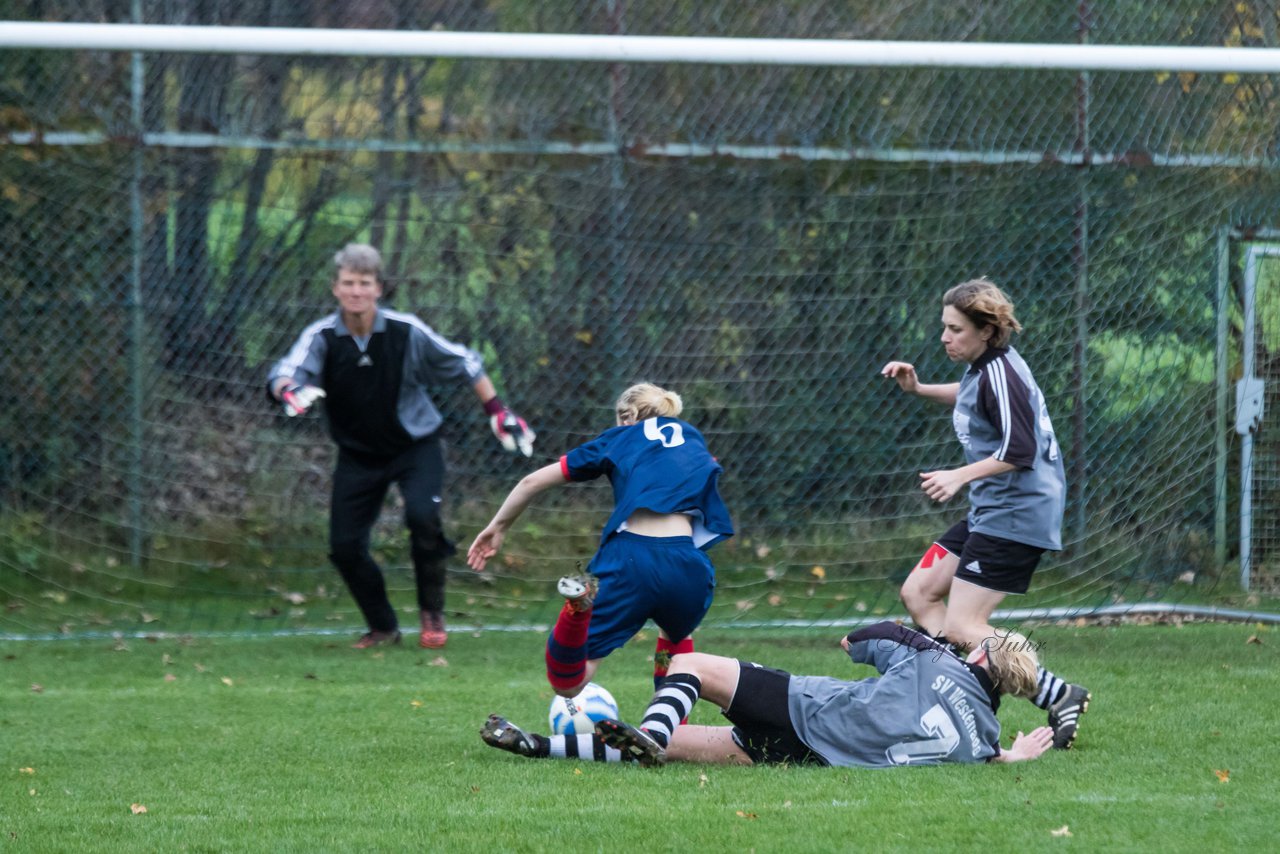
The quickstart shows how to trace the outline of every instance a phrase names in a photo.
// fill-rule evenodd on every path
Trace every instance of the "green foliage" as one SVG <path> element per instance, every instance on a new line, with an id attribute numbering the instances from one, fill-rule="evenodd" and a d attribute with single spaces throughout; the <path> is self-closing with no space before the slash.
<path id="1" fill-rule="evenodd" d="M 297 57 L 145 56 L 142 128 L 132 115 L 132 58 L 124 54 L 11 51 L 0 58 L 0 132 L 101 134 L 98 145 L 11 144 L 0 147 L 0 240 L 12 253 L 0 276 L 0 411 L 22 413 L 0 424 L 0 503 L 41 513 L 44 541 L 100 545 L 125 563 L 219 564 L 322 570 L 323 436 L 315 425 L 283 425 L 265 411 L 263 373 L 302 328 L 330 310 L 328 258 L 347 240 L 375 241 L 388 261 L 387 303 L 480 350 L 503 395 L 538 429 L 543 463 L 608 425 L 608 405 L 623 385 L 644 377 L 676 387 L 727 469 L 723 485 L 739 529 L 765 542 L 807 542 L 813 530 L 846 529 L 814 563 L 854 567 L 873 585 L 911 565 L 907 543 L 944 516 L 920 505 L 914 472 L 959 462 L 945 414 L 901 397 L 876 374 L 888 358 L 911 359 L 934 382 L 957 376 L 936 345 L 938 298 L 948 284 L 985 273 L 1011 291 L 1027 330 L 1016 341 L 1046 392 L 1071 475 L 1070 572 L 1108 577 L 1108 555 L 1083 551 L 1085 542 L 1171 537 L 1196 554 L 1215 512 L 1216 392 L 1210 380 L 1217 316 L 1217 229 L 1272 222 L 1280 189 L 1270 165 L 1280 100 L 1268 79 L 1252 76 L 812 68 Z M 147 21 L 296 26 L 986 41 L 1275 45 L 1276 15 L 1259 4 L 1195 0 L 1094 11 L 1079 5 L 789 2 L 778 4 L 385 3 L 372 6 L 213 1 L 141 5 Z M 454 505 L 493 500 L 520 473 L 494 453 L 464 389 L 433 389 L 449 415 Z M 123 3 L 49 1 L 17 7 L 15 16 L 120 20 Z M 1280 334 L 1274 289 L 1266 284 L 1261 315 L 1267 365 Z M 897 551 L 859 564 L 865 525 Z M 114 550 L 141 537 L 156 553 L 118 555 Z M 1145 473 L 1173 469 L 1174 482 L 1155 491 Z M 97 557 L 60 544 L 63 565 Z M 767 157 L 742 153 L 794 145 Z"/>

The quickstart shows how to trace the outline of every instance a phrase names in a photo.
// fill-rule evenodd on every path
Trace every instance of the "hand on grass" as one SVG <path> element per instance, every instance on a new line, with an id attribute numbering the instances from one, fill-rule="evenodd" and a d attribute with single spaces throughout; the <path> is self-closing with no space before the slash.
<path id="1" fill-rule="evenodd" d="M 1052 745 L 1053 731 L 1049 726 L 1042 726 L 1025 735 L 1019 730 L 1010 748 L 1002 753 L 1003 761 L 1010 762 L 1030 760 L 1038 757 L 1042 754 Z"/>

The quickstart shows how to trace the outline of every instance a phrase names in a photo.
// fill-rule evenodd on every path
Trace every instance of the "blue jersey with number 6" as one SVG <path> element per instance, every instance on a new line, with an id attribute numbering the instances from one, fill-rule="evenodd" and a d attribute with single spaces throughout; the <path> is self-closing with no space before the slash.
<path id="1" fill-rule="evenodd" d="M 703 437 L 694 426 L 675 418 L 653 417 L 636 424 L 612 428 L 591 441 L 576 448 L 561 458 L 561 469 L 567 479 L 580 482 L 607 475 L 615 493 L 615 507 L 601 535 L 602 545 L 617 532 L 625 529 L 625 522 L 636 510 L 645 509 L 659 514 L 684 513 L 692 518 L 694 545 L 703 550 L 733 534 L 730 516 L 718 492 L 717 483 L 722 468 L 708 450 Z"/>

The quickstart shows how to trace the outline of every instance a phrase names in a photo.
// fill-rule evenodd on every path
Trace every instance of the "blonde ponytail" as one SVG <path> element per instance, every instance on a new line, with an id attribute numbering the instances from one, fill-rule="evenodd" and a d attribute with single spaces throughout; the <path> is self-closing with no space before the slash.
<path id="1" fill-rule="evenodd" d="M 616 413 L 620 422 L 637 423 L 653 416 L 676 417 L 682 412 L 683 404 L 680 395 L 650 383 L 640 383 L 630 387 L 619 396 L 615 406 Z"/>

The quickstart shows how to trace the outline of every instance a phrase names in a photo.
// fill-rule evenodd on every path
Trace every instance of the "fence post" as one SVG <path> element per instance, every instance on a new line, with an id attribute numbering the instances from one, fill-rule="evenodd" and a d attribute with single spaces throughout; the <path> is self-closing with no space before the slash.
<path id="1" fill-rule="evenodd" d="M 1224 225 L 1217 229 L 1215 384 L 1215 444 L 1214 489 L 1215 508 L 1214 519 L 1214 564 L 1220 570 L 1226 567 L 1228 498 L 1227 491 L 1227 468 L 1229 420 L 1228 416 L 1229 304 L 1228 306 L 1231 227 Z"/>
<path id="2" fill-rule="evenodd" d="M 144 61 L 142 52 L 133 52 L 131 59 L 131 120 L 134 139 L 130 188 L 131 276 L 128 302 L 130 317 L 130 397 L 131 409 L 130 458 L 127 478 L 130 562 L 135 569 L 141 568 L 144 548 L 142 478 L 144 430 L 143 419 L 144 324 L 142 286 L 142 269 L 145 244 L 142 186 L 145 166 L 144 137 Z M 142 0 L 131 0 L 131 15 L 134 23 L 142 23 Z"/>
<path id="3" fill-rule="evenodd" d="M 1087 508 L 1089 494 L 1088 483 L 1087 401 L 1086 396 L 1089 327 L 1087 314 L 1089 305 L 1089 216 L 1092 155 L 1090 125 L 1091 75 L 1087 69 L 1078 73 L 1076 84 L 1076 147 L 1080 154 L 1080 165 L 1073 237 L 1073 257 L 1075 276 L 1073 300 L 1075 319 L 1072 370 L 1072 388 L 1075 399 L 1072 417 L 1073 451 L 1071 459 L 1069 484 L 1073 485 L 1076 493 L 1073 536 L 1083 542 L 1088 521 Z M 1091 4 L 1086 0 L 1080 0 L 1077 9 L 1078 40 L 1081 45 L 1088 45 L 1092 19 Z"/>

